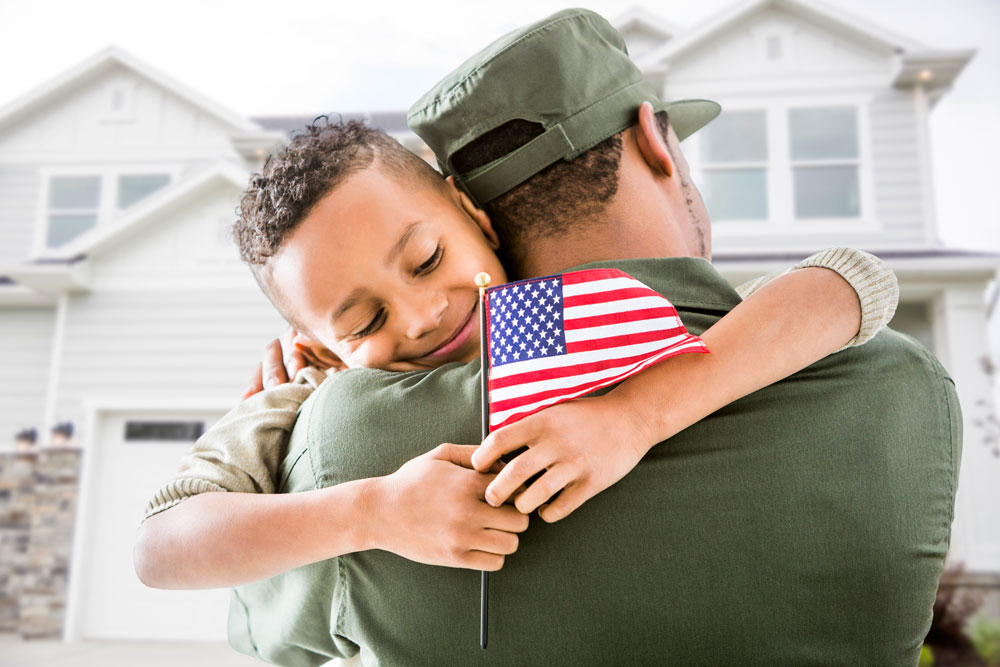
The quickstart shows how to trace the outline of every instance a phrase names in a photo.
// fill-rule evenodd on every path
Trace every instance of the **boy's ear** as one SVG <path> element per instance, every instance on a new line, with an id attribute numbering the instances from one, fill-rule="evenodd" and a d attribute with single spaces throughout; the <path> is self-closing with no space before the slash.
<path id="1" fill-rule="evenodd" d="M 673 175 L 675 170 L 674 161 L 667 148 L 666 141 L 661 132 L 657 121 L 655 117 L 652 105 L 648 102 L 643 102 L 639 109 L 639 126 L 635 134 L 637 143 L 641 154 L 648 166 L 656 173 L 669 177 Z"/>
<path id="2" fill-rule="evenodd" d="M 454 192 L 458 197 L 463 210 L 472 218 L 485 236 L 490 247 L 495 251 L 499 249 L 500 243 L 498 236 L 492 226 L 492 222 L 486 212 L 475 205 L 465 192 L 458 187 L 454 181 L 454 176 L 449 176 L 445 179 Z"/>

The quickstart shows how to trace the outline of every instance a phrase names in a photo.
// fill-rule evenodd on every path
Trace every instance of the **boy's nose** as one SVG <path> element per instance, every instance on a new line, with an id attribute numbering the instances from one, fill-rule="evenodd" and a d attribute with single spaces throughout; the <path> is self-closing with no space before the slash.
<path id="1" fill-rule="evenodd" d="M 419 303 L 411 303 L 407 313 L 406 334 L 408 338 L 415 340 L 437 329 L 440 325 L 448 305 L 447 298 L 442 293 L 437 293 Z"/>

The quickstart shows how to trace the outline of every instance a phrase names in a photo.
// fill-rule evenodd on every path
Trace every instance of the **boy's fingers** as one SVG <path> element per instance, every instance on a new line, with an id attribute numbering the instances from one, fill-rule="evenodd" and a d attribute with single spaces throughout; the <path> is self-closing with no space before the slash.
<path id="1" fill-rule="evenodd" d="M 485 527 L 511 533 L 516 533 L 525 531 L 529 524 L 529 516 L 520 512 L 514 507 L 509 505 L 504 505 L 498 508 L 486 508 L 489 513 L 485 518 L 484 523 Z"/>
<path id="2" fill-rule="evenodd" d="M 488 470 L 493 463 L 500 459 L 502 455 L 518 450 L 530 442 L 533 430 L 527 420 L 525 420 L 502 428 L 490 434 L 482 442 L 472 460 L 473 467 L 481 472 Z"/>
<path id="3" fill-rule="evenodd" d="M 449 443 L 443 443 L 432 451 L 433 458 L 448 461 L 464 468 L 474 469 L 471 461 L 474 453 L 478 447 L 474 445 L 461 445 Z"/>
<path id="4" fill-rule="evenodd" d="M 517 550 L 519 541 L 516 534 L 500 530 L 484 529 L 481 534 L 477 544 L 478 550 L 490 553 L 504 555 L 508 555 L 513 553 Z"/>
<path id="5" fill-rule="evenodd" d="M 539 510 L 539 515 L 545 522 L 552 523 L 564 518 L 573 512 L 594 495 L 586 485 L 580 484 L 571 484 L 564 489 L 557 499 Z"/>
<path id="6" fill-rule="evenodd" d="M 527 450 L 508 463 L 487 488 L 485 494 L 486 501 L 495 507 L 502 505 L 513 493 L 533 476 L 553 463 L 548 453 L 541 449 L 536 448 Z"/>
<path id="7" fill-rule="evenodd" d="M 262 377 L 262 364 L 258 363 L 253 374 L 252 375 L 249 386 L 243 397 L 244 400 L 263 390 Z"/>
<path id="8" fill-rule="evenodd" d="M 521 512 L 528 514 L 532 512 L 541 505 L 549 500 L 572 481 L 573 473 L 565 466 L 556 466 L 548 471 L 533 483 L 515 499 L 515 507 Z"/>
<path id="9" fill-rule="evenodd" d="M 485 571 L 497 571 L 502 568 L 504 561 L 504 556 L 492 553 L 488 553 L 481 551 L 469 551 L 464 554 L 460 560 L 460 566 L 469 569 Z"/>
<path id="10" fill-rule="evenodd" d="M 265 348 L 262 362 L 263 368 L 263 384 L 265 388 L 270 388 L 286 382 L 288 382 L 282 351 L 281 343 L 278 339 L 274 339 Z"/>

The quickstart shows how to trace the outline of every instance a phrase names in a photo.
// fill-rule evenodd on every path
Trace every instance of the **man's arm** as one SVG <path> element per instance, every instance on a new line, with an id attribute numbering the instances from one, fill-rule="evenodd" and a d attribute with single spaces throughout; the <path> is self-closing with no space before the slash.
<path id="1" fill-rule="evenodd" d="M 820 253 L 808 259 L 825 258 L 828 269 L 806 261 L 797 269 L 754 287 L 756 291 L 702 335 L 711 355 L 681 355 L 654 366 L 626 380 L 607 395 L 568 402 L 547 409 L 491 434 L 472 458 L 475 466 L 489 466 L 503 454 L 529 447 L 506 467 L 487 491 L 487 499 L 495 505 L 506 501 L 534 475 L 546 472 L 515 498 L 515 505 L 523 512 L 532 512 L 561 491 L 557 499 L 539 511 L 545 521 L 557 521 L 627 474 L 654 444 L 667 439 L 727 404 L 800 370 L 855 340 L 866 318 L 885 325 L 895 308 L 898 293 L 895 278 L 887 267 L 871 255 L 847 249 L 853 258 L 872 258 L 855 274 L 837 272 L 845 262 L 840 253 Z M 869 292 L 886 288 L 891 294 L 878 309 L 862 308 L 872 302 Z"/>

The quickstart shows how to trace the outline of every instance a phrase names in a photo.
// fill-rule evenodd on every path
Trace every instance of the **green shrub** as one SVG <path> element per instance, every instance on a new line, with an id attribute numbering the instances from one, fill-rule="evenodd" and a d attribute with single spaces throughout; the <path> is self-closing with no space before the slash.
<path id="1" fill-rule="evenodd" d="M 970 634 L 972 642 L 980 656 L 990 665 L 1000 665 L 1000 621 L 988 619 L 980 615 L 972 625 Z"/>

